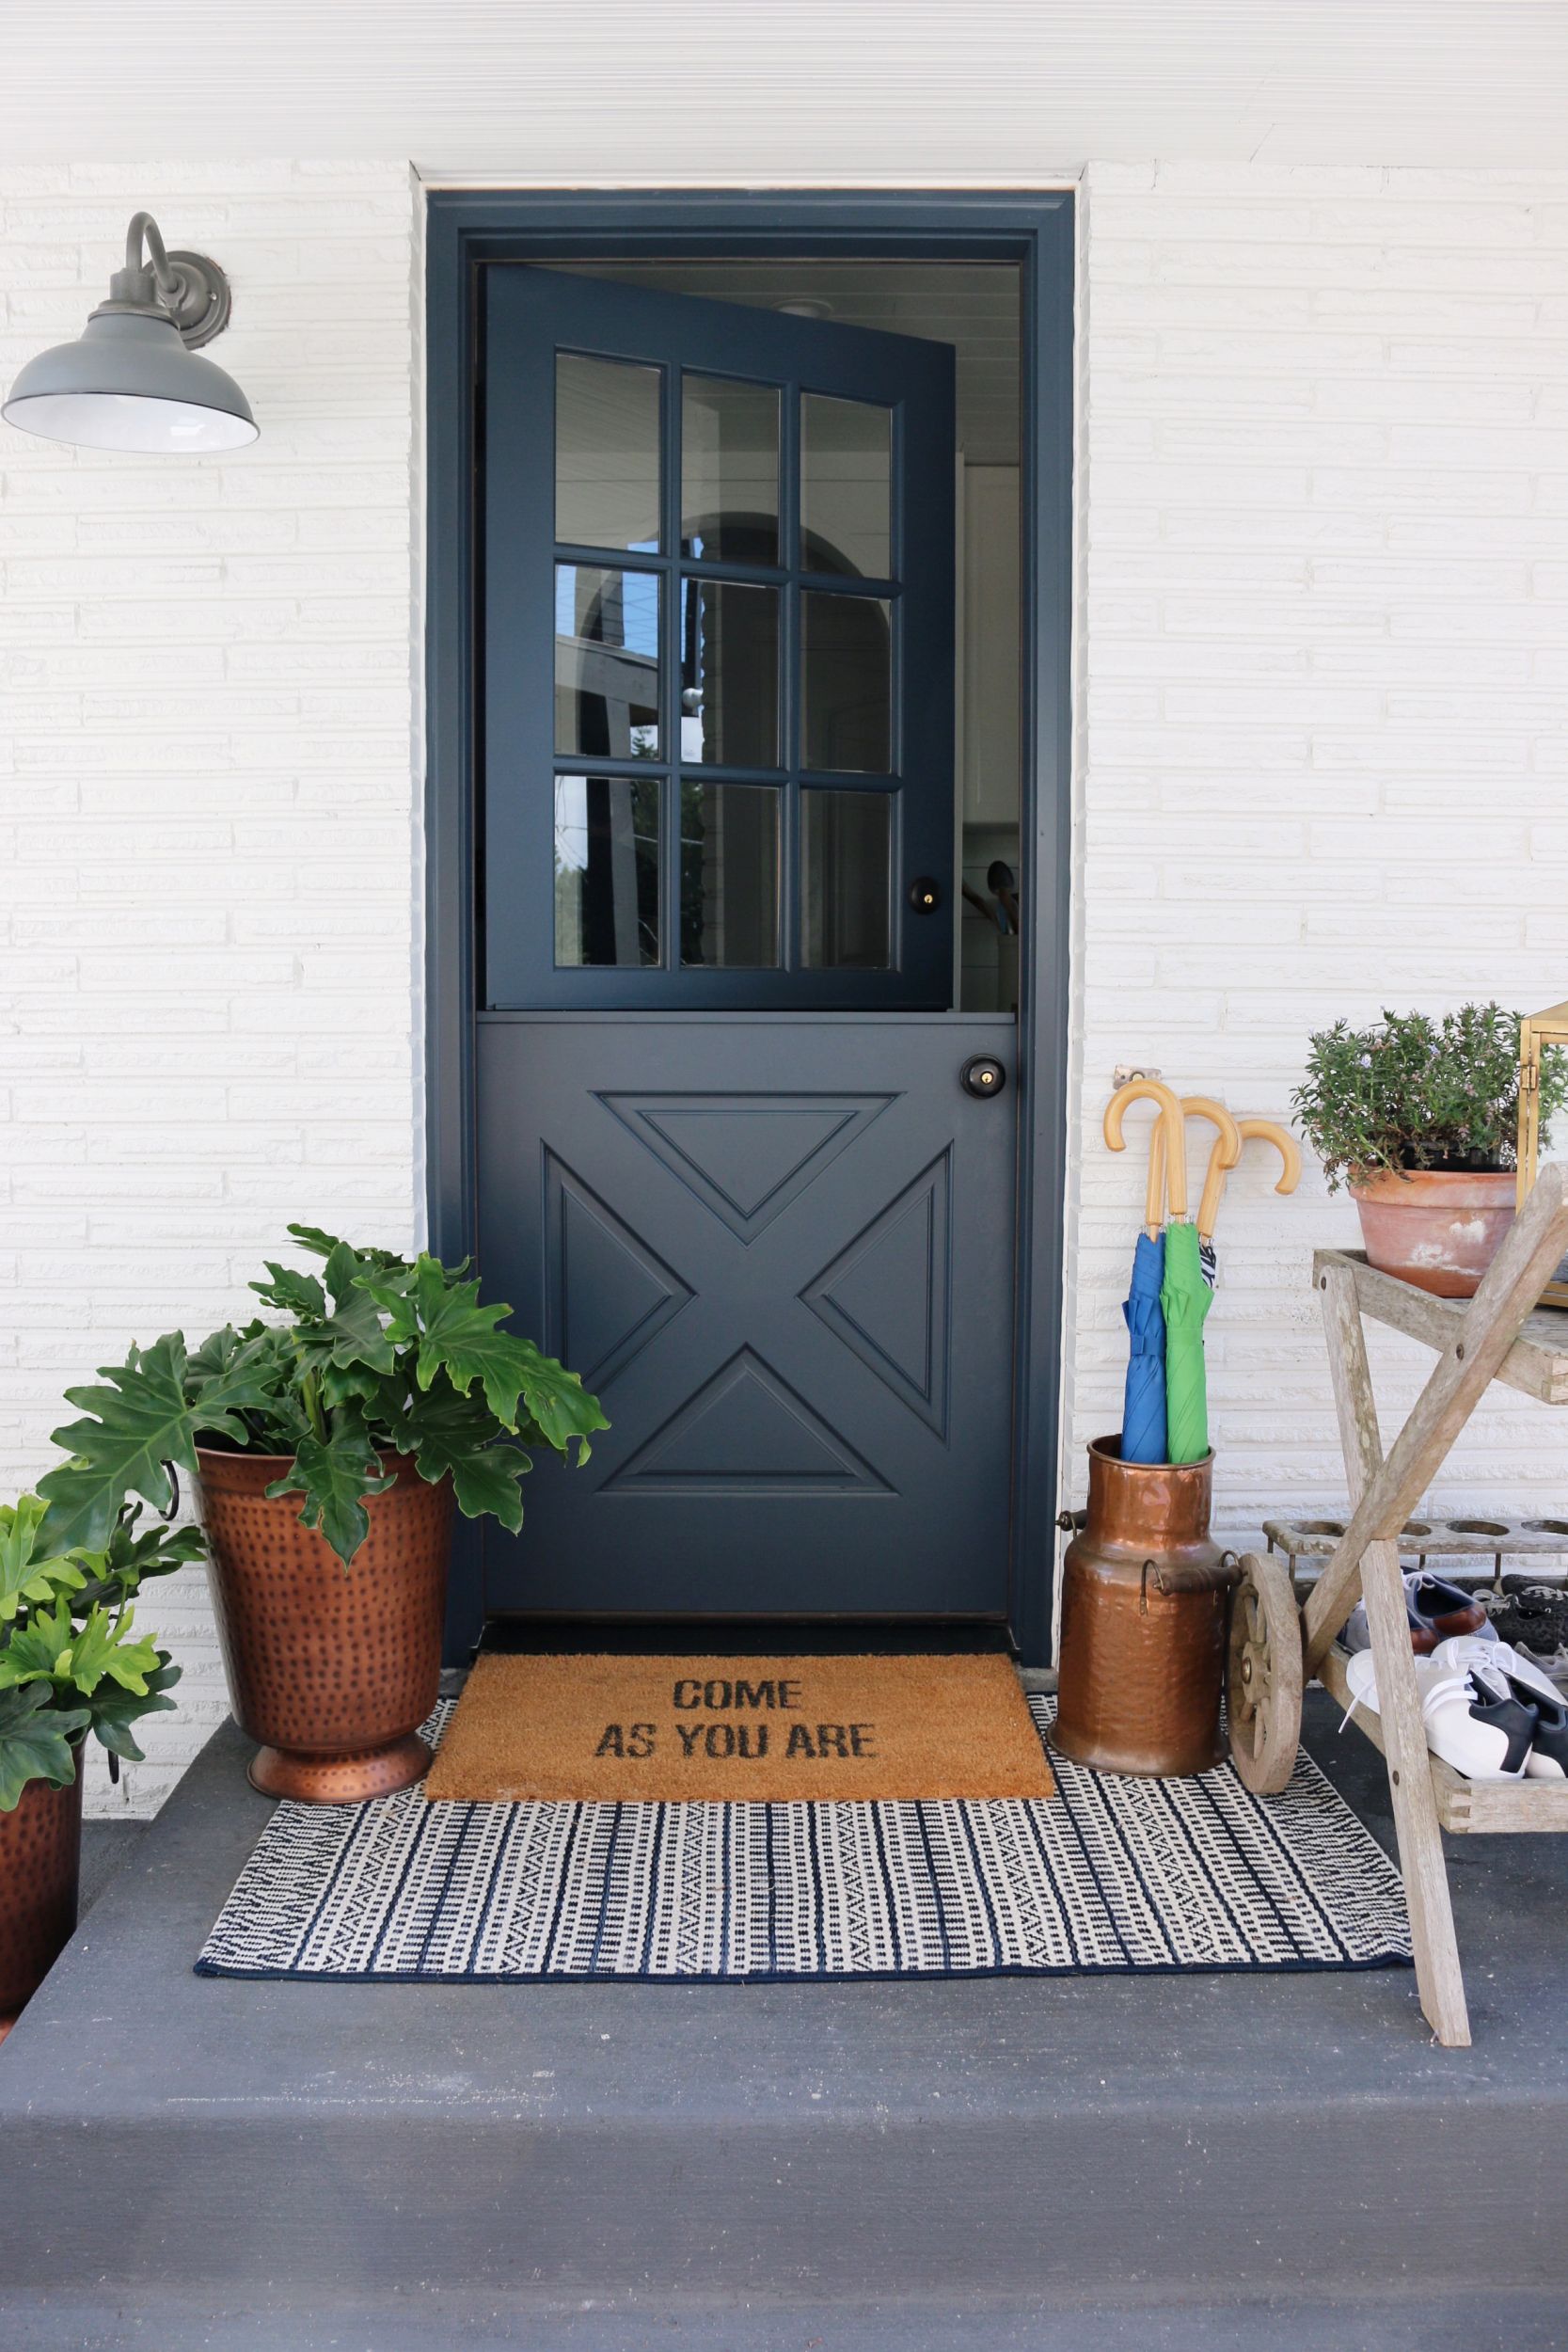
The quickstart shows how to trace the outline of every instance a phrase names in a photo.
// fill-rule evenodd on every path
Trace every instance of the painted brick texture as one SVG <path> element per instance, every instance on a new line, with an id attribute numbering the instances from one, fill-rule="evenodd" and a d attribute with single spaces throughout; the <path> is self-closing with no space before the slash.
<path id="1" fill-rule="evenodd" d="M 1117 1421 L 1123 1281 L 1142 1189 L 1142 1136 L 1123 1162 L 1104 1152 L 1098 1127 L 1115 1062 L 1136 1057 L 1241 1109 L 1283 1113 L 1311 1028 L 1333 1016 L 1487 995 L 1534 1007 L 1568 993 L 1568 175 L 1116 167 L 1087 174 L 1079 429 L 1081 558 L 1066 1482 L 1080 1496 L 1083 1442 Z M 0 166 L 0 374 L 81 326 L 138 203 L 153 206 L 171 243 L 213 249 L 234 278 L 236 322 L 215 355 L 245 383 L 264 429 L 251 451 L 178 467 L 70 451 L 0 432 L 0 1479 L 8 1492 L 41 1472 L 61 1389 L 157 1330 L 245 1311 L 245 1281 L 293 1216 L 408 1241 L 420 1202 L 417 741 L 417 215 L 404 167 Z M 1332 1506 L 1343 1489 L 1307 1261 L 1316 1242 L 1354 1237 L 1354 1212 L 1310 1171 L 1294 1201 L 1276 1200 L 1266 1156 L 1250 1157 L 1230 1185 L 1211 1351 L 1221 1523 L 1244 1534 L 1276 1505 Z M 172 1581 L 147 1609 L 185 1664 L 180 1711 L 149 1726 L 150 1761 L 111 1795 L 95 1766 L 93 1809 L 153 1810 L 226 1704 L 200 1575 Z M 1442 1503 L 1560 1510 L 1560 1431 L 1523 1398 L 1491 1406 L 1440 1489 Z M 1391 1408 L 1411 1396 L 1427 1359 L 1389 1334 L 1373 1357 Z"/>
<path id="2" fill-rule="evenodd" d="M 169 1327 L 202 1330 L 247 1309 L 246 1281 L 296 1217 L 407 1243 L 416 1218 L 416 888 L 413 716 L 414 190 L 405 166 L 0 166 L 0 373 L 7 381 L 33 351 L 75 335 L 105 287 L 135 208 L 153 208 L 169 243 L 215 253 L 234 284 L 234 324 L 213 354 L 245 386 L 262 429 L 258 444 L 222 459 L 174 461 L 76 452 L 0 428 L 0 1473 L 7 1494 L 42 1471 L 63 1387 Z M 147 1761 L 112 1792 L 95 1751 L 89 1807 L 150 1813 L 225 1710 L 224 1685 L 200 1571 L 153 1588 L 142 1614 L 171 1638 L 184 1669 L 178 1714 L 150 1719 Z"/>
<path id="3" fill-rule="evenodd" d="M 1310 1028 L 1389 1006 L 1440 1009 L 1478 996 L 1534 1009 L 1568 990 L 1568 175 L 1105 166 L 1088 173 L 1083 421 L 1083 771 L 1079 789 L 1079 976 L 1067 1469 L 1072 1499 L 1083 1494 L 1083 1443 L 1117 1423 L 1123 1342 L 1117 1304 L 1141 1200 L 1145 1117 L 1125 1160 L 1105 1152 L 1099 1123 L 1117 1061 L 1151 1061 L 1183 1089 L 1214 1091 L 1235 1110 L 1284 1115 Z M 1231 1184 L 1220 1232 L 1221 1291 L 1209 1327 L 1218 1518 L 1240 1534 L 1278 1509 L 1342 1505 L 1343 1482 L 1308 1260 L 1315 1244 L 1357 1241 L 1354 1209 L 1310 1168 L 1293 1200 L 1275 1198 L 1273 1155 L 1255 1146 Z M 1514 1512 L 1561 1510 L 1564 1430 L 1526 1399 L 1502 1396 L 1472 1425 L 1434 1500 Z M 1376 1334 L 1372 1367 L 1392 1424 L 1433 1361 L 1410 1342 Z"/>

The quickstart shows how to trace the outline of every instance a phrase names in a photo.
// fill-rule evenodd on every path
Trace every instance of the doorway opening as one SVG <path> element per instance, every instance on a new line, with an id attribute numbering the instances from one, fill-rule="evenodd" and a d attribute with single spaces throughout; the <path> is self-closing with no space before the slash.
<path id="1" fill-rule="evenodd" d="M 1048 1656 L 1060 1282 L 1068 820 L 1072 207 L 1071 197 L 454 195 L 431 199 L 430 868 L 432 1240 L 446 1254 L 471 1253 L 526 1327 L 599 1389 L 613 1426 L 586 1476 L 531 1478 L 523 1542 L 459 1534 L 447 1645 L 455 1661 L 496 1617 L 717 1628 L 727 1622 L 985 1623 L 1029 1663 Z"/>

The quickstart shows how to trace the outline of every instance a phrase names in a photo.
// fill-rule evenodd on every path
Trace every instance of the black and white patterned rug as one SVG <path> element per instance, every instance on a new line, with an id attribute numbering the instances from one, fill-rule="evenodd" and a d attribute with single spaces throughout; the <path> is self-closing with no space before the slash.
<path id="1" fill-rule="evenodd" d="M 349 1808 L 279 1804 L 195 1965 L 198 1974 L 223 1977 L 488 1982 L 617 1979 L 757 1981 L 1135 1971 L 1350 1969 L 1409 1963 L 1410 1942 L 1402 1883 L 1393 1866 L 1305 1753 L 1282 1796 L 1255 1800 L 1227 1766 L 1196 1778 L 1163 1782 L 1097 1775 L 1053 1755 L 1056 1799 L 801 1804 L 427 1803 L 418 1788 Z M 1029 1704 L 1043 1734 L 1054 1703 L 1036 1696 Z M 447 1701 L 425 1729 L 436 1740 L 451 1709 Z"/>

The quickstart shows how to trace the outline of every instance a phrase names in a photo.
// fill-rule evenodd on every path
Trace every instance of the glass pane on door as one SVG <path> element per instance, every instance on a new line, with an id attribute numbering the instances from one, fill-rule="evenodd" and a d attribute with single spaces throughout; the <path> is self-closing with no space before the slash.
<path id="1" fill-rule="evenodd" d="M 657 551 L 660 532 L 659 371 L 656 368 L 561 352 L 556 361 L 555 537 L 562 544 L 623 550 Z"/>
<path id="2" fill-rule="evenodd" d="M 722 784 L 687 777 L 681 790 L 681 961 L 687 967 L 770 968 L 779 964 L 779 789 Z"/>
<path id="3" fill-rule="evenodd" d="M 555 961 L 558 966 L 649 966 L 659 961 L 658 866 L 660 783 L 657 777 L 600 777 L 560 774 L 555 780 Z"/>
<path id="4" fill-rule="evenodd" d="M 807 967 L 874 970 L 888 969 L 890 955 L 890 900 L 893 799 L 890 793 L 808 788 L 801 793 L 802 956 Z"/>
<path id="5" fill-rule="evenodd" d="M 888 773 L 891 770 L 892 608 L 887 599 L 809 590 L 802 595 L 803 765 L 811 769 L 852 772 Z"/>
<path id="6" fill-rule="evenodd" d="M 656 574 L 563 563 L 556 566 L 555 748 L 560 753 L 618 758 L 657 756 L 660 745 L 659 643 L 660 581 Z"/>
<path id="7" fill-rule="evenodd" d="M 892 416 L 884 406 L 805 393 L 801 400 L 800 564 L 803 570 L 887 580 L 893 577 L 891 539 Z"/>
<path id="8" fill-rule="evenodd" d="M 682 552 L 695 559 L 770 565 L 778 564 L 780 395 L 777 388 L 687 374 L 682 379 Z"/>
<path id="9" fill-rule="evenodd" d="M 681 697 L 680 755 L 685 759 L 745 767 L 776 768 L 778 761 L 779 591 L 768 586 L 688 578 L 681 586 Z"/>

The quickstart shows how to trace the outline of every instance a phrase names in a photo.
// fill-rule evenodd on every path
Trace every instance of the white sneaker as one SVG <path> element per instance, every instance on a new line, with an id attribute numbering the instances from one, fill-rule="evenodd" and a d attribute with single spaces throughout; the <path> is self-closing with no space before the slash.
<path id="1" fill-rule="evenodd" d="M 1478 1666 L 1494 1668 L 1556 1706 L 1562 1703 L 1563 1694 L 1537 1664 L 1509 1644 L 1477 1635 L 1457 1635 L 1440 1642 L 1428 1662 L 1444 1672 L 1463 1672 Z"/>
<path id="2" fill-rule="evenodd" d="M 1489 1653 L 1484 1664 L 1445 1668 L 1435 1657 L 1413 1660 L 1429 1749 L 1468 1777 L 1519 1779 L 1531 1768 L 1540 1716 L 1526 1695 L 1515 1696 L 1505 1675 L 1489 1670 L 1499 1645 L 1478 1645 Z M 1353 1654 L 1346 1662 L 1346 1678 L 1352 1697 L 1345 1723 L 1359 1706 L 1380 1714 L 1374 1661 L 1370 1650 Z M 1535 1771 L 1545 1775 L 1557 1760 L 1557 1755 L 1544 1756 Z M 1568 1746 L 1560 1752 L 1568 1763 Z M 1470 1637 L 1455 1637 L 1455 1645 Z"/>
<path id="3" fill-rule="evenodd" d="M 1422 1711 L 1429 1748 L 1461 1773 L 1472 1779 L 1519 1779 L 1525 1775 L 1537 1725 L 1535 1708 L 1514 1696 L 1506 1677 L 1483 1665 L 1432 1677 L 1423 1695 Z"/>

